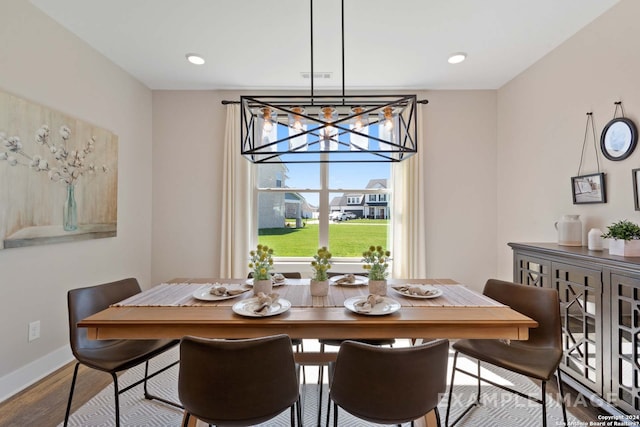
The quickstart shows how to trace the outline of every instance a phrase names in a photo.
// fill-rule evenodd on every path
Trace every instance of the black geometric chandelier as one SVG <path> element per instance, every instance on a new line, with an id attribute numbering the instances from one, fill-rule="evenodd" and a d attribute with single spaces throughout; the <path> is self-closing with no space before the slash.
<path id="1" fill-rule="evenodd" d="M 241 96 L 241 154 L 253 163 L 333 163 L 356 162 L 397 162 L 407 159 L 417 152 L 417 102 L 425 103 L 428 101 L 418 101 L 415 95 L 345 95 L 344 50 L 344 0 L 341 1 L 342 31 L 342 95 L 315 95 L 313 79 L 313 0 L 310 0 L 311 34 L 311 96 Z"/>

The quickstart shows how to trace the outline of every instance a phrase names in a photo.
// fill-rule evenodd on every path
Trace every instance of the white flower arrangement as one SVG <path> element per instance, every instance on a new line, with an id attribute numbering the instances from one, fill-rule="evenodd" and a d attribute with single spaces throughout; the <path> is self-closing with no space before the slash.
<path id="1" fill-rule="evenodd" d="M 66 144 L 71 136 L 71 129 L 65 125 L 61 126 L 58 133 L 63 142 L 57 145 L 50 141 L 50 128 L 45 124 L 38 129 L 35 134 L 35 142 L 45 147 L 57 163 L 57 167 L 51 167 L 50 163 L 45 157 L 38 155 L 29 155 L 23 151 L 23 146 L 18 136 L 7 137 L 4 132 L 0 132 L 0 146 L 4 146 L 8 151 L 0 153 L 0 161 L 4 160 L 11 166 L 25 165 L 37 172 L 47 172 L 50 180 L 54 182 L 59 182 L 69 185 L 75 184 L 78 179 L 85 174 L 92 174 L 99 170 L 105 173 L 110 169 L 105 165 L 98 169 L 93 163 L 85 163 L 85 157 L 94 151 L 95 137 L 91 137 L 82 149 L 67 151 Z M 26 161 L 21 161 L 23 157 Z"/>

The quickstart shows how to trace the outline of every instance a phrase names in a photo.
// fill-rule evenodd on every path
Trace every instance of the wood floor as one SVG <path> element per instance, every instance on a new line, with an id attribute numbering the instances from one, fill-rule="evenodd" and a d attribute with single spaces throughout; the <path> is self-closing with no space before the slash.
<path id="1" fill-rule="evenodd" d="M 0 427 L 23 427 L 27 426 L 50 427 L 56 426 L 63 421 L 73 372 L 74 362 L 58 370 L 15 396 L 0 404 Z M 108 385 L 111 381 L 111 375 L 81 366 L 79 372 L 73 404 L 72 411 L 81 406 Z M 579 406 L 567 408 L 575 417 L 584 422 L 597 421 L 597 414 L 605 414 L 599 408 Z M 548 392 L 555 395 L 557 391 L 554 380 L 548 382 Z M 575 392 L 568 387 L 564 387 L 566 392 L 570 394 L 570 402 L 576 401 L 577 396 Z"/>

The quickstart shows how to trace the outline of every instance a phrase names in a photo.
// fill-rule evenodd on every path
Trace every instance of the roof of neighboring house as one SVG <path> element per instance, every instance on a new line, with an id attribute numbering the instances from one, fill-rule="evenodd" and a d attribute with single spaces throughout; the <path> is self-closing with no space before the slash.
<path id="1" fill-rule="evenodd" d="M 371 179 L 365 188 L 369 189 L 372 188 L 387 188 L 387 179 Z"/>
<path id="2" fill-rule="evenodd" d="M 295 202 L 300 203 L 304 201 L 305 201 L 304 197 L 297 193 L 285 193 L 285 202 Z"/>
<path id="3" fill-rule="evenodd" d="M 337 196 L 332 199 L 330 203 L 330 206 L 337 206 L 346 205 L 346 201 L 347 201 L 345 196 Z"/>

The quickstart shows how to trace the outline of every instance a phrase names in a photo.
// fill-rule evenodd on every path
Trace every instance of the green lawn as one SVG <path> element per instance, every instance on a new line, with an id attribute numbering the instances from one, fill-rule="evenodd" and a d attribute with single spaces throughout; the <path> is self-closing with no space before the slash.
<path id="1" fill-rule="evenodd" d="M 331 253 L 336 257 L 362 257 L 362 252 L 372 245 L 380 245 L 386 248 L 388 220 L 352 220 L 339 223 L 330 223 L 329 228 L 329 240 Z M 259 229 L 259 242 L 273 248 L 275 256 L 310 257 L 318 250 L 318 224 L 308 224 L 301 229 L 289 228 Z"/>

